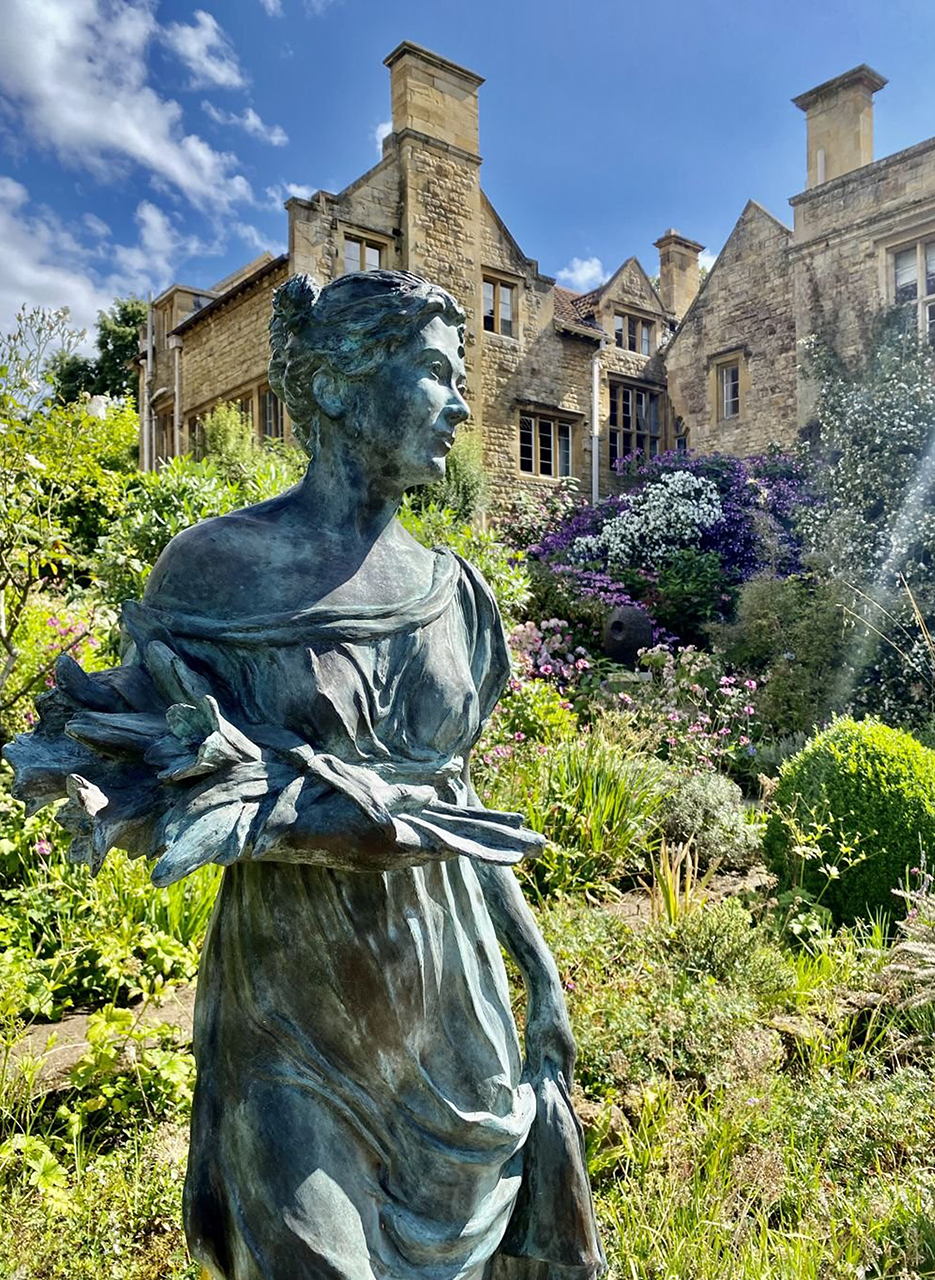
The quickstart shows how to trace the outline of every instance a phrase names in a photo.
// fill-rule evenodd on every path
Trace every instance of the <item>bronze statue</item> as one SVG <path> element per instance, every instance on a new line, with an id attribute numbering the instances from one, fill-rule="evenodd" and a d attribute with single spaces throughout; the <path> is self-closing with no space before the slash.
<path id="1" fill-rule="evenodd" d="M 510 674 L 505 639 L 493 595 L 476 570 L 450 552 L 425 550 L 395 520 L 404 490 L 441 477 L 456 430 L 469 417 L 464 398 L 464 313 L 445 291 L 403 271 L 345 275 L 320 291 L 307 276 L 293 277 L 276 292 L 272 316 L 270 381 L 312 457 L 305 480 L 274 500 L 201 523 L 172 540 L 151 574 L 143 603 L 124 606 L 125 659 L 118 669 L 89 676 L 67 657 L 59 663 L 57 688 L 41 702 L 39 727 L 8 749 L 20 793 L 34 808 L 68 793 L 59 818 L 73 833 L 72 856 L 97 870 L 112 846 L 155 859 L 153 882 L 165 885 L 212 861 L 226 867 L 200 965 L 195 1026 L 196 1081 L 184 1221 L 193 1256 L 220 1280 L 589 1280 L 603 1270 L 578 1126 L 568 1098 L 575 1052 L 557 972 L 510 866 L 542 843 L 514 814 L 484 810 L 469 783 L 468 757 Z M 524 1061 L 511 1013 L 501 942 L 523 973 L 529 998 Z"/>

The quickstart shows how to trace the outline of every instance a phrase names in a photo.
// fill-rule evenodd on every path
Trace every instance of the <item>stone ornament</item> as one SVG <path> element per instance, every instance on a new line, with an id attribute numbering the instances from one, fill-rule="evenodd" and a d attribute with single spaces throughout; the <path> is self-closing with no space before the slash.
<path id="1" fill-rule="evenodd" d="M 470 785 L 468 757 L 509 676 L 508 652 L 494 597 L 478 572 L 451 552 L 423 549 L 394 518 L 405 489 L 440 478 L 457 428 L 464 420 L 464 313 L 444 290 L 403 271 L 345 275 L 320 291 L 308 276 L 293 277 L 274 295 L 269 379 L 312 458 L 303 482 L 271 501 L 201 523 L 173 539 L 151 573 L 143 602 L 125 605 L 123 665 L 91 676 L 65 655 L 57 666 L 57 687 L 39 701 L 40 725 L 8 748 L 19 794 L 32 810 L 65 797 L 56 817 L 72 834 L 71 857 L 97 871 L 113 847 L 154 860 L 153 883 L 168 885 L 212 861 L 225 868 L 201 962 L 193 1035 L 197 1072 L 184 1209 L 191 1254 L 219 1280 L 588 1280 L 603 1272 L 581 1136 L 569 1099 L 574 1050 L 559 977 L 510 866 L 542 845 L 517 814 L 485 810 Z M 501 943 L 524 975 L 528 1001 L 524 1056 L 512 1018 Z"/>

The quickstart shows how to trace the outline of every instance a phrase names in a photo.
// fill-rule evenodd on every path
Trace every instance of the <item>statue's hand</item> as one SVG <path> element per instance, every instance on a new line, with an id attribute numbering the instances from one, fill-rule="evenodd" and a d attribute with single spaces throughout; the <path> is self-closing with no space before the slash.
<path id="1" fill-rule="evenodd" d="M 560 990 L 550 991 L 531 996 L 528 1012 L 525 1037 L 527 1071 L 532 1076 L 538 1076 L 550 1065 L 555 1072 L 563 1075 L 567 1089 L 571 1090 L 576 1054 L 576 1048 L 563 996 Z"/>

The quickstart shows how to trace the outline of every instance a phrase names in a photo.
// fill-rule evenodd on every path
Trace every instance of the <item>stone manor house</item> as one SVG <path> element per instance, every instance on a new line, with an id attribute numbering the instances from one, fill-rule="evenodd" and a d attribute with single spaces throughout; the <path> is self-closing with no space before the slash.
<path id="1" fill-rule="evenodd" d="M 310 272 L 322 284 L 349 270 L 407 268 L 445 286 L 467 310 L 466 364 L 474 427 L 481 432 L 494 503 L 524 484 L 547 486 L 572 475 L 594 499 L 615 487 L 614 460 L 636 450 L 650 455 L 666 449 L 751 453 L 773 442 L 791 446 L 809 425 L 813 394 L 797 365 L 796 342 L 820 328 L 846 357 L 861 351 L 875 313 L 896 301 L 916 308 L 919 326 L 935 340 L 935 137 L 875 163 L 872 154 L 872 99 L 887 81 L 864 64 L 792 100 L 807 115 L 807 189 L 791 198 L 795 221 L 791 229 L 751 199 L 699 290 L 699 244 L 669 228 L 660 238 L 657 284 L 635 257 L 627 257 L 602 287 L 581 295 L 561 287 L 525 255 L 480 185 L 478 75 L 408 41 L 388 55 L 393 122 L 379 162 L 341 192 L 287 200 L 288 253 L 262 256 L 209 289 L 173 284 L 152 303 L 140 355 L 141 466 L 196 447 L 199 420 L 219 401 L 236 400 L 262 437 L 289 438 L 289 422 L 266 380 L 271 292 L 293 272 Z"/>

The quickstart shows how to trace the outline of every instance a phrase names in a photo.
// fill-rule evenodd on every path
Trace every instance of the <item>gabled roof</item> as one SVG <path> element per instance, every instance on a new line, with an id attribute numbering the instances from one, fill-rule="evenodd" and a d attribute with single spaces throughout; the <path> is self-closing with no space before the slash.
<path id="1" fill-rule="evenodd" d="M 669 349 L 678 341 L 679 336 L 704 295 L 722 262 L 725 252 L 746 221 L 752 216 L 765 218 L 771 222 L 791 239 L 794 233 L 791 229 L 763 206 L 751 198 L 747 202 L 742 212 L 689 307 L 679 324 L 671 343 Z"/>
<path id="2" fill-rule="evenodd" d="M 665 314 L 666 310 L 655 286 L 637 258 L 631 255 L 608 278 L 599 290 L 595 291 L 596 295 L 604 296 L 612 291 L 612 287 L 621 276 L 631 267 L 635 267 L 643 279 L 647 288 L 657 304 L 660 311 Z"/>
<path id="3" fill-rule="evenodd" d="M 562 323 L 593 328 L 599 332 L 603 332 L 602 327 L 594 321 L 595 304 L 600 294 L 600 289 L 583 294 L 578 294 L 559 285 L 554 285 L 554 312 L 556 320 Z"/>
<path id="4" fill-rule="evenodd" d="M 267 276 L 288 264 L 288 253 L 267 261 L 249 275 L 242 276 L 225 292 L 215 297 L 202 308 L 194 312 L 172 330 L 172 334 L 181 334 L 237 296 L 258 284 Z"/>

